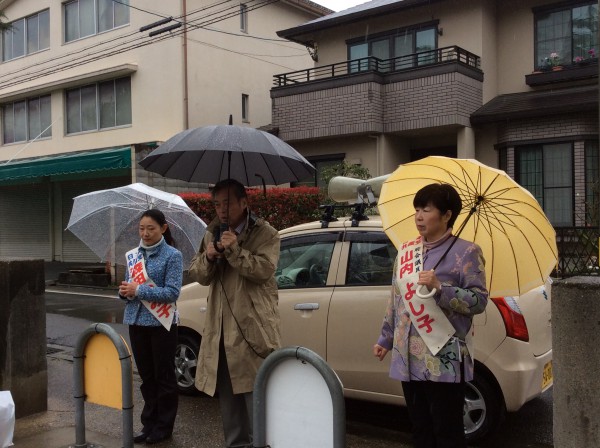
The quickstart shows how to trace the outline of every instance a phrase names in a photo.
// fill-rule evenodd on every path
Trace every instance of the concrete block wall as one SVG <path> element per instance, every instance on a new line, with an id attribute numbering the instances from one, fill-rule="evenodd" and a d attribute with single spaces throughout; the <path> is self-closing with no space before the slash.
<path id="1" fill-rule="evenodd" d="M 47 396 L 48 382 L 46 356 L 46 311 L 44 295 L 45 287 L 44 260 L 37 260 L 0 258 L 0 331 L 0 390 L 10 390 L 15 404 L 15 413 L 18 418 L 47 410 Z"/>
<path id="2" fill-rule="evenodd" d="M 365 82 L 335 87 L 319 88 L 316 84 L 312 91 L 277 96 L 273 98 L 273 125 L 279 127 L 279 137 L 286 141 L 303 140 L 364 133 L 387 133 L 452 125 L 470 126 L 469 116 L 482 105 L 482 82 L 458 72 L 450 72 L 384 83 L 376 82 Z"/>
<path id="3" fill-rule="evenodd" d="M 535 140 L 559 138 L 566 139 L 577 136 L 598 134 L 598 114 L 566 114 L 540 118 L 512 120 L 499 124 L 498 131 L 498 143 L 517 142 L 522 142 L 530 140 Z"/>
<path id="4" fill-rule="evenodd" d="M 458 125 L 470 127 L 470 115 L 482 105 L 482 83 L 476 80 L 457 72 L 452 72 L 427 77 L 408 80 L 385 85 L 384 129 L 385 133 L 452 125 Z"/>
<path id="5" fill-rule="evenodd" d="M 600 368 L 600 358 L 597 354 L 600 341 L 600 277 L 574 277 L 554 282 L 552 289 L 552 319 L 553 371 L 554 380 L 553 393 L 553 443 L 556 448 L 588 448 L 600 446 L 600 395 L 598 391 L 600 387 L 600 378 L 597 374 Z"/>
<path id="6" fill-rule="evenodd" d="M 382 133 L 382 85 L 374 82 L 366 82 L 352 85 L 343 86 L 280 97 L 273 99 L 273 124 L 279 128 L 279 137 L 285 141 L 363 133 Z"/>

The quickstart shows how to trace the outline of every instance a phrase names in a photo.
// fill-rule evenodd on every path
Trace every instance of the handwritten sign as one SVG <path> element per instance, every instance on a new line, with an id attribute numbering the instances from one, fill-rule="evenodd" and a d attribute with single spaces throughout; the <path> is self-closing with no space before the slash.
<path id="1" fill-rule="evenodd" d="M 146 270 L 143 254 L 136 248 L 126 252 L 126 258 L 130 281 L 142 285 L 146 285 L 150 287 L 156 287 L 155 283 L 149 277 Z M 174 319 L 172 319 L 177 307 L 172 303 L 163 303 L 141 300 L 144 305 L 159 322 L 169 331 Z"/>
<path id="2" fill-rule="evenodd" d="M 439 351 L 454 334 L 455 330 L 442 310 L 437 304 L 433 298 L 422 299 L 415 294 L 418 280 L 419 273 L 422 269 L 422 257 L 423 251 L 422 238 L 420 237 L 415 240 L 403 244 L 398 254 L 398 268 L 396 280 L 401 292 L 403 302 L 408 312 L 412 323 L 432 354 L 436 355 Z"/>

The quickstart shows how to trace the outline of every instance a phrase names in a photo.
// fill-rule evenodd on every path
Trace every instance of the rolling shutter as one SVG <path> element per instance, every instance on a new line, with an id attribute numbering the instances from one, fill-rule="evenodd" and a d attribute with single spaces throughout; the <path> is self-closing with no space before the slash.
<path id="1" fill-rule="evenodd" d="M 0 190 L 0 257 L 23 257 L 41 259 L 48 261 L 52 260 L 50 229 L 50 209 L 49 188 L 48 184 L 34 184 L 30 185 L 3 186 Z"/>

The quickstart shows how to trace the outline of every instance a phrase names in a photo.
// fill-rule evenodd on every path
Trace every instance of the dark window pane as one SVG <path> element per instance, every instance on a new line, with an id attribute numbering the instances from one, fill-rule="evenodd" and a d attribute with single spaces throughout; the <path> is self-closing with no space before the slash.
<path id="1" fill-rule="evenodd" d="M 13 49 L 12 47 L 13 54 L 13 58 L 25 55 L 25 22 L 23 18 L 12 23 L 11 30 L 13 37 Z"/>
<path id="2" fill-rule="evenodd" d="M 13 104 L 7 104 L 2 108 L 3 112 L 3 143 L 7 144 L 14 142 L 14 111 Z"/>
<path id="3" fill-rule="evenodd" d="M 49 48 L 49 10 L 45 10 L 39 14 L 39 50 L 41 50 Z"/>
<path id="4" fill-rule="evenodd" d="M 598 3 L 593 3 L 595 4 L 573 8 L 572 20 L 573 26 L 573 57 L 581 57 L 586 59 L 591 56 L 589 52 L 592 49 L 596 49 L 598 41 Z"/>
<path id="5" fill-rule="evenodd" d="M 33 53 L 39 51 L 39 36 L 38 34 L 39 30 L 39 20 L 37 15 L 27 18 L 27 53 Z"/>
<path id="6" fill-rule="evenodd" d="M 100 32 L 112 29 L 114 27 L 113 14 L 113 4 L 112 0 L 98 0 L 98 32 Z"/>
<path id="7" fill-rule="evenodd" d="M 52 136 L 51 121 L 51 95 L 47 95 L 40 98 L 40 126 L 43 133 L 41 137 L 44 138 L 48 138 Z"/>
<path id="8" fill-rule="evenodd" d="M 41 133 L 40 124 L 40 105 L 39 98 L 35 98 L 28 101 L 28 118 L 29 136 L 29 140 L 33 140 L 37 138 Z"/>
<path id="9" fill-rule="evenodd" d="M 404 57 L 396 60 L 395 69 L 399 69 L 408 68 L 414 66 L 414 56 L 407 56 L 404 55 L 410 55 L 414 53 L 413 40 L 413 33 L 409 31 L 405 31 L 404 35 L 396 37 L 394 43 L 394 57 L 398 58 L 402 56 L 406 56 Z"/>
<path id="10" fill-rule="evenodd" d="M 354 241 L 351 243 L 349 259 L 346 278 L 346 285 L 387 285 L 391 284 L 393 273 L 393 266 L 397 251 L 389 239 L 385 238 L 381 235 L 379 239 L 372 241 Z M 356 237 L 360 238 L 360 234 Z"/>
<path id="11" fill-rule="evenodd" d="M 436 62 L 436 53 L 430 50 L 436 49 L 436 34 L 435 29 L 428 29 L 426 30 L 417 31 L 415 37 L 416 45 L 415 49 L 417 53 L 428 52 L 420 56 L 419 54 L 417 63 L 420 65 L 424 65 L 434 63 Z"/>
<path id="12" fill-rule="evenodd" d="M 68 42 L 80 38 L 79 27 L 79 5 L 78 0 L 70 3 L 65 4 L 64 8 L 65 14 L 65 41 Z"/>
<path id="13" fill-rule="evenodd" d="M 95 18 L 95 4 L 94 0 L 79 0 L 79 17 L 80 37 L 83 37 L 95 34 L 96 33 Z"/>
<path id="14" fill-rule="evenodd" d="M 129 77 L 123 78 L 115 80 L 116 102 L 116 125 L 118 126 L 127 125 L 132 123 L 131 87 L 131 80 Z"/>
<path id="15" fill-rule="evenodd" d="M 5 61 L 9 60 L 13 58 L 12 44 L 13 40 L 13 35 L 11 30 L 4 30 L 2 35 L 3 39 L 3 61 Z"/>
<path id="16" fill-rule="evenodd" d="M 351 63 L 349 69 L 350 72 L 356 72 L 366 70 L 368 69 L 368 54 L 369 48 L 368 43 L 363 43 L 350 46 L 350 60 L 354 60 L 364 58 L 363 60 L 357 61 Z"/>
<path id="17" fill-rule="evenodd" d="M 96 92 L 96 85 L 81 87 L 81 113 L 82 131 L 95 130 L 98 128 L 97 121 Z"/>
<path id="18" fill-rule="evenodd" d="M 26 105 L 26 101 L 22 101 L 14 103 L 14 142 L 27 141 L 27 122 Z"/>
<path id="19" fill-rule="evenodd" d="M 115 90 L 114 81 L 99 83 L 100 128 L 115 127 Z"/>
<path id="20" fill-rule="evenodd" d="M 67 91 L 66 96 L 67 120 L 67 134 L 81 132 L 81 110 L 80 89 L 74 89 Z"/>
<path id="21" fill-rule="evenodd" d="M 129 0 L 123 0 L 119 3 L 113 3 L 114 13 L 114 27 L 117 27 L 129 24 L 129 7 L 125 5 L 129 5 Z"/>
<path id="22" fill-rule="evenodd" d="M 571 9 L 555 12 L 539 16 L 536 25 L 536 49 L 538 61 L 536 63 L 542 65 L 545 63 L 546 58 L 550 58 L 551 53 L 556 53 L 560 64 L 568 63 L 572 60 L 571 53 Z"/>
<path id="23" fill-rule="evenodd" d="M 586 225 L 595 226 L 600 225 L 600 180 L 599 163 L 600 165 L 599 145 L 599 141 L 587 141 L 585 144 L 585 176 L 586 186 L 585 221 Z"/>

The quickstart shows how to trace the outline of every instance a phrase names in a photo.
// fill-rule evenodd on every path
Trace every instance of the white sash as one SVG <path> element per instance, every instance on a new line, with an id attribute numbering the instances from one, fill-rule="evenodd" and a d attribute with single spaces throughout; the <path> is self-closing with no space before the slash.
<path id="1" fill-rule="evenodd" d="M 150 287 L 156 287 L 155 283 L 149 277 L 146 270 L 143 255 L 139 248 L 134 248 L 126 253 L 127 267 L 129 271 L 129 277 L 130 281 L 142 285 L 146 285 Z M 141 300 L 144 305 L 159 322 L 169 331 L 175 316 L 176 308 L 174 303 L 164 303 L 152 302 Z"/>
<path id="2" fill-rule="evenodd" d="M 455 330 L 443 311 L 436 303 L 433 298 L 420 299 L 416 294 L 418 275 L 423 268 L 422 257 L 423 253 L 422 236 L 415 240 L 404 243 L 398 253 L 398 270 L 396 274 L 396 282 L 400 290 L 404 305 L 409 314 L 412 323 L 434 357 L 454 334 Z"/>

